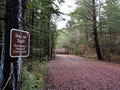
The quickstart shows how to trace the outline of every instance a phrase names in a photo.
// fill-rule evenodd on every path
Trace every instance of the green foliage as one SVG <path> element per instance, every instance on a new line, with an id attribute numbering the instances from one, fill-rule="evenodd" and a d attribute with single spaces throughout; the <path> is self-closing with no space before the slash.
<path id="1" fill-rule="evenodd" d="M 119 40 L 118 42 L 120 30 L 120 20 L 117 18 L 120 18 L 120 5 L 119 0 L 106 0 L 106 4 L 104 6 L 104 14 L 103 12 L 104 19 L 104 23 L 102 24 L 102 28 L 101 33 L 102 31 L 101 35 L 103 36 L 100 37 L 101 41 L 100 39 L 101 44 L 101 48 L 103 52 L 105 58 L 108 58 L 109 56 L 109 59 L 112 54 L 114 55 L 118 55 L 119 51 L 118 45 L 120 44 L 118 44 Z"/>
<path id="2" fill-rule="evenodd" d="M 120 7 L 119 0 L 113 0 L 115 1 L 111 0 L 107 0 L 106 2 L 106 6 L 104 7 L 105 11 L 104 14 L 105 12 L 106 20 L 105 18 L 106 22 L 106 26 L 105 24 L 106 28 L 107 32 L 108 30 L 108 34 L 111 30 L 114 34 L 114 32 L 120 32 L 120 20 L 117 18 L 120 18 Z"/>
<path id="3" fill-rule="evenodd" d="M 84 34 L 79 32 L 79 30 L 72 31 L 71 29 L 71 31 L 67 30 L 69 31 L 65 30 L 60 30 L 58 33 L 57 43 L 56 48 L 60 48 L 58 49 L 63 48 L 64 48 L 68 50 L 70 52 L 68 53 L 74 54 L 78 54 L 79 52 L 78 47 L 82 44 L 87 42 L 85 42 L 85 38 Z"/>
<path id="4" fill-rule="evenodd" d="M 71 20 L 68 21 L 66 31 L 63 32 L 63 31 L 59 33 L 58 40 L 57 48 L 63 47 L 65 46 L 69 48 L 74 52 L 73 54 L 77 52 L 77 50 L 79 54 L 78 48 L 79 50 L 80 45 L 83 45 L 89 47 L 94 51 L 95 49 L 94 41 L 93 24 L 93 9 L 92 0 L 77 0 L 76 4 L 78 5 L 78 6 L 75 11 L 74 10 L 71 14 L 70 12 Z M 119 46 L 120 40 L 119 42 L 120 36 L 119 38 L 120 32 L 120 20 L 117 18 L 120 18 L 120 1 L 118 0 L 106 0 L 105 2 L 101 0 L 97 1 L 96 2 L 96 7 L 97 28 L 98 36 L 100 44 L 101 49 L 103 54 L 105 58 L 111 55 L 112 54 L 119 54 Z"/>
<path id="5" fill-rule="evenodd" d="M 55 35 L 56 30 L 56 26 L 52 19 L 53 19 L 53 15 L 56 16 L 60 14 L 58 5 L 56 4 L 54 0 L 28 0 L 27 5 L 27 15 L 28 23 L 27 21 L 28 25 L 27 28 L 31 33 L 32 34 L 31 37 L 32 41 L 31 39 L 31 56 L 36 57 L 42 58 L 47 57 L 51 57 L 54 52 L 56 33 Z M 57 2 L 62 2 L 62 0 L 60 0 Z"/>
<path id="6" fill-rule="evenodd" d="M 27 63 L 29 62 L 27 62 L 23 68 L 23 86 L 22 90 L 45 90 L 46 86 L 46 80 L 45 82 L 46 77 L 46 73 L 47 69 L 45 63 L 46 62 L 41 62 L 37 60 L 37 61 Z"/>

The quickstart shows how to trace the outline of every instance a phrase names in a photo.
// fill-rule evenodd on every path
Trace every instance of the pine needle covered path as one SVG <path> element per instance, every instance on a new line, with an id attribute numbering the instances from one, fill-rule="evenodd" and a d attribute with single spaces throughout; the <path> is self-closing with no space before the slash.
<path id="1" fill-rule="evenodd" d="M 47 80 L 48 90 L 120 90 L 120 66 L 119 64 L 115 64 L 104 62 L 89 60 L 77 56 L 67 55 L 57 55 L 55 59 L 55 60 L 49 62 L 48 65 L 48 76 Z"/>

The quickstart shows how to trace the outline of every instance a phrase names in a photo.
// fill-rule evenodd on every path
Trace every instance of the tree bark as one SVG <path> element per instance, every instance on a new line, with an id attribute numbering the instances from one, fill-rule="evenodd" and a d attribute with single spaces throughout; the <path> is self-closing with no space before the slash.
<path id="1" fill-rule="evenodd" d="M 33 32 L 31 30 L 30 35 L 31 33 L 30 38 L 31 38 L 30 47 L 31 45 L 30 52 L 30 58 L 32 59 L 33 58 L 32 53 L 33 55 Z M 34 26 L 35 20 L 34 21 L 35 17 L 34 8 L 32 12 L 31 13 L 31 18 L 30 19 L 31 23 L 30 21 L 31 26 Z"/>
<path id="2" fill-rule="evenodd" d="M 20 0 L 6 0 L 6 21 L 5 34 L 4 39 L 5 37 L 5 41 L 4 44 L 5 42 L 4 55 L 5 53 L 4 58 L 3 74 L 3 83 L 2 88 L 4 88 L 4 90 L 19 90 L 21 89 L 20 85 L 21 87 L 21 80 L 19 76 L 18 75 L 18 70 L 20 69 L 19 66 L 18 58 L 14 58 L 10 57 L 9 53 L 10 47 L 10 32 L 12 28 L 19 29 L 23 29 L 22 24 L 22 1 Z"/>
<path id="3" fill-rule="evenodd" d="M 93 6 L 93 24 L 94 38 L 95 46 L 98 59 L 98 60 L 102 60 L 102 56 L 100 48 L 98 39 L 97 26 L 96 15 L 96 11 L 95 0 L 92 0 Z"/>
<path id="4" fill-rule="evenodd" d="M 1 20 L 5 21 L 5 18 L 4 17 L 0 17 L 0 21 L 3 21 Z"/>
<path id="5" fill-rule="evenodd" d="M 2 47 L 2 29 L 1 20 L 0 23 L 0 59 L 1 61 L 1 57 Z"/>
<path id="6" fill-rule="evenodd" d="M 22 21 L 22 25 L 25 31 L 26 27 L 26 21 L 27 23 L 26 18 L 26 11 L 25 13 L 26 7 L 26 0 L 22 0 L 22 17 L 23 17 Z"/>

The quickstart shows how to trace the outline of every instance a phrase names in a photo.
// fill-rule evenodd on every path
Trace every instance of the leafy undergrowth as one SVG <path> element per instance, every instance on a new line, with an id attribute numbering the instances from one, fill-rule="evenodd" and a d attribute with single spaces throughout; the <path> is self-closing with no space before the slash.
<path id="1" fill-rule="evenodd" d="M 38 60 L 36 60 L 34 61 L 25 63 L 23 66 L 23 77 L 22 75 L 23 79 L 22 90 L 46 90 L 46 81 L 45 83 L 47 69 L 46 66 L 46 62 L 42 62 Z"/>

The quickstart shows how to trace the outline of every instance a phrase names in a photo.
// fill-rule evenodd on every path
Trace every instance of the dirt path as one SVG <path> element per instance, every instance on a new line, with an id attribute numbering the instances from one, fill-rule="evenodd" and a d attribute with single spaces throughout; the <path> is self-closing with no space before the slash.
<path id="1" fill-rule="evenodd" d="M 47 81 L 48 85 L 48 90 L 120 90 L 120 65 L 118 64 L 114 64 L 103 62 L 97 61 L 93 61 L 82 58 L 76 56 L 66 55 L 57 55 L 57 58 L 56 56 L 55 60 L 49 62 L 48 65 L 49 69 L 48 70 L 48 77 Z"/>

